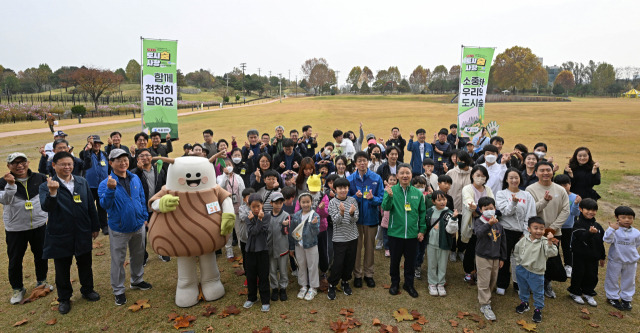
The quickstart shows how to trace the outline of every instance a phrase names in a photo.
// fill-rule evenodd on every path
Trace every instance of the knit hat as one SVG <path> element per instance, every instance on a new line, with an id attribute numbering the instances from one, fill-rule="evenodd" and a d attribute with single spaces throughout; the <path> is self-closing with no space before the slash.
<path id="1" fill-rule="evenodd" d="M 310 176 L 307 180 L 307 184 L 310 192 L 318 192 L 320 191 L 322 187 L 321 178 L 319 174 L 315 174 Z"/>

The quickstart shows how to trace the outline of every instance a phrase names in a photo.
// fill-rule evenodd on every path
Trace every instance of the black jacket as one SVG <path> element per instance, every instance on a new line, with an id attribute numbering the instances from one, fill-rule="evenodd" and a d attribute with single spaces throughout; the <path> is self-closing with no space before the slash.
<path id="1" fill-rule="evenodd" d="M 76 157 L 73 157 L 74 164 L 74 168 L 72 172 L 72 176 L 82 176 L 85 169 L 91 167 L 91 159 L 83 160 Z M 55 175 L 55 171 L 52 166 L 52 161 L 47 158 L 44 154 L 40 159 L 38 168 L 38 172 L 47 175 L 51 176 Z"/>
<path id="2" fill-rule="evenodd" d="M 166 174 L 162 167 L 158 173 L 157 167 L 154 162 L 151 167 L 154 172 L 155 181 L 154 179 L 155 186 L 153 189 L 149 189 L 148 183 L 145 174 L 142 169 L 135 168 L 130 171 L 135 174 L 139 177 L 143 187 L 145 195 L 146 202 L 148 203 L 149 199 L 158 192 L 159 192 L 166 183 Z"/>
<path id="3" fill-rule="evenodd" d="M 286 162 L 285 158 L 287 158 L 283 150 L 280 154 L 275 155 L 272 166 L 277 172 L 281 174 L 287 170 L 285 164 L 285 168 L 281 168 L 280 165 L 281 162 Z M 302 156 L 298 153 L 294 151 L 293 154 L 292 152 L 293 158 L 291 164 L 291 170 L 296 171 L 294 172 L 298 173 L 300 164 L 301 164 Z M 299 168 L 294 168 L 293 166 L 297 161 L 298 167 Z"/>
<path id="4" fill-rule="evenodd" d="M 387 141 L 386 140 L 386 145 L 387 149 L 390 147 L 394 146 L 399 148 L 400 149 L 400 153 L 398 159 L 398 161 L 403 162 L 404 160 L 404 152 L 406 145 L 406 140 L 399 135 L 397 139 L 391 139 Z"/>
<path id="5" fill-rule="evenodd" d="M 604 231 L 600 224 L 595 221 L 595 219 L 586 219 L 581 213 L 580 215 L 575 223 L 571 239 L 571 247 L 572 253 L 581 256 L 586 257 L 592 260 L 601 260 L 605 259 L 605 251 L 603 239 Z M 599 231 L 596 233 L 588 232 L 591 226 L 595 227 Z"/>
<path id="6" fill-rule="evenodd" d="M 601 181 L 601 174 L 599 168 L 596 174 L 592 174 L 592 167 L 586 164 L 584 165 L 571 168 L 573 172 L 573 176 L 571 179 L 571 192 L 581 196 L 582 199 L 589 198 L 596 200 L 600 199 L 600 195 L 592 188 L 596 185 L 600 185 Z"/>
<path id="7" fill-rule="evenodd" d="M 376 172 L 381 177 L 383 181 L 386 181 L 390 174 L 392 174 L 389 166 L 388 162 L 386 162 L 381 165 L 378 168 Z M 397 169 L 399 162 L 397 162 L 396 165 L 396 172 L 397 170 Z"/>

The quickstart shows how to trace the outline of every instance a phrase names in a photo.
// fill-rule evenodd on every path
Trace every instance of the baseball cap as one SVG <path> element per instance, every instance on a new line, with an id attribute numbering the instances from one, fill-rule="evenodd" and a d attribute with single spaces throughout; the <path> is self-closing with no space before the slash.
<path id="1" fill-rule="evenodd" d="M 109 160 L 114 160 L 118 158 L 123 155 L 128 155 L 126 151 L 122 149 L 117 148 L 112 150 L 111 151 L 109 155 Z"/>
<path id="2" fill-rule="evenodd" d="M 465 144 L 468 145 L 474 145 L 472 141 L 469 141 Z"/>
<path id="3" fill-rule="evenodd" d="M 98 143 L 104 143 L 101 140 L 99 135 L 92 135 L 93 139 L 93 142 Z"/>
<path id="4" fill-rule="evenodd" d="M 19 158 L 23 158 L 26 160 L 28 160 L 27 156 L 23 153 L 18 152 L 14 152 L 14 153 L 9 154 L 7 158 L 7 163 L 11 163 L 15 160 Z"/>
<path id="5" fill-rule="evenodd" d="M 185 145 L 184 143 L 183 149 L 193 149 L 193 148 L 192 144 L 188 143 L 186 143 Z"/>
<path id="6" fill-rule="evenodd" d="M 375 135 L 371 133 L 370 133 L 366 135 L 366 140 L 368 141 L 372 139 L 375 139 Z"/>
<path id="7" fill-rule="evenodd" d="M 56 131 L 53 133 L 54 137 L 57 136 L 66 136 L 64 137 L 68 136 L 67 134 L 62 131 Z"/>
<path id="8" fill-rule="evenodd" d="M 273 192 L 270 197 L 272 203 L 273 202 L 280 200 L 284 200 L 284 197 L 281 192 Z"/>

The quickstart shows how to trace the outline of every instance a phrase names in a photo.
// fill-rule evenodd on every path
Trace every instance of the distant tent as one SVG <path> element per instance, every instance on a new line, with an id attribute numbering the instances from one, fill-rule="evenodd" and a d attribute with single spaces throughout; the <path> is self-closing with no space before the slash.
<path id="1" fill-rule="evenodd" d="M 640 92 L 639 91 L 635 89 L 632 89 L 627 92 L 622 94 L 622 97 L 633 98 L 638 98 L 640 94 Z"/>

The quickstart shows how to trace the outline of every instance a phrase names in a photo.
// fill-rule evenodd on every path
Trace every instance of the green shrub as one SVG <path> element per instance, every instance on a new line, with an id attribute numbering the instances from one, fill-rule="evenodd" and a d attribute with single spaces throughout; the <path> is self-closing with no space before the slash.
<path id="1" fill-rule="evenodd" d="M 83 116 L 85 115 L 87 111 L 84 105 L 75 105 L 77 106 L 73 106 L 71 109 L 72 114 L 79 116 Z"/>

